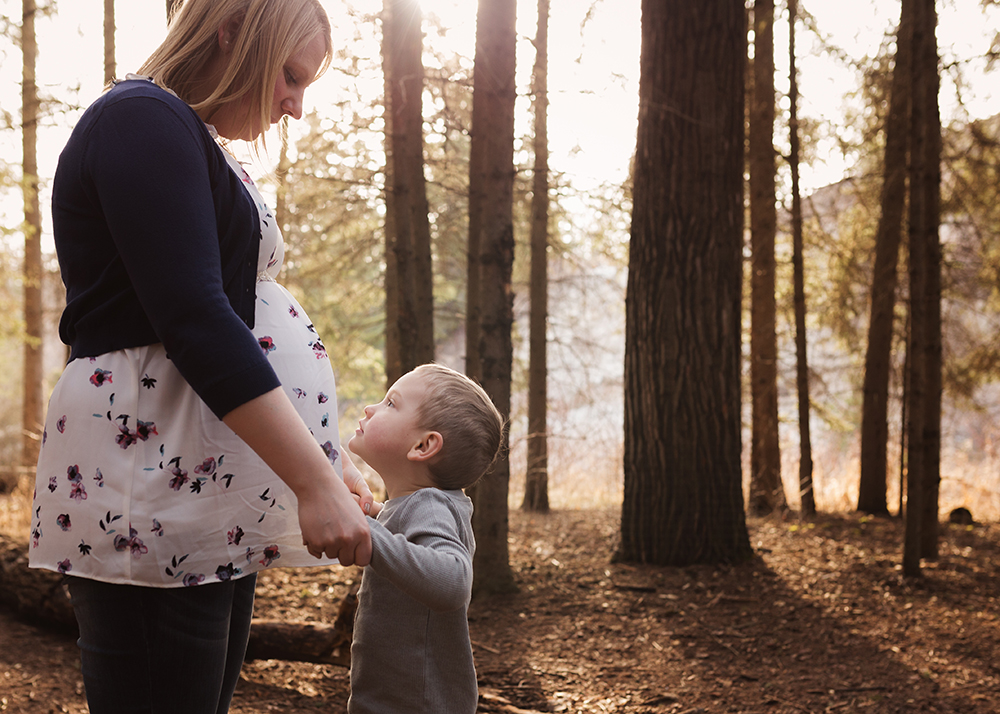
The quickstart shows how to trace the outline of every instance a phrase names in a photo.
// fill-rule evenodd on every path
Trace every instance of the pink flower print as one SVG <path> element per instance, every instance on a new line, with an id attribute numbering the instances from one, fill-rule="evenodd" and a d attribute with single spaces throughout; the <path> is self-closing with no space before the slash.
<path id="1" fill-rule="evenodd" d="M 215 473 L 217 466 L 214 457 L 208 457 L 203 462 L 203 463 L 195 467 L 194 471 L 198 474 L 211 475 Z"/>
<path id="2" fill-rule="evenodd" d="M 69 497 L 78 502 L 87 499 L 87 494 L 83 485 L 82 482 L 76 482 L 71 485 L 70 493 Z"/>
<path id="3" fill-rule="evenodd" d="M 67 532 L 71 530 L 71 520 L 69 514 L 61 514 L 56 517 L 56 522 L 62 531 L 67 531 Z"/>
<path id="4" fill-rule="evenodd" d="M 245 556 L 246 561 L 248 564 L 251 563 L 255 553 L 254 549 L 248 546 L 246 549 Z"/>
<path id="5" fill-rule="evenodd" d="M 35 548 L 39 545 L 39 541 L 42 534 L 41 533 L 40 528 L 36 527 L 31 530 L 31 547 Z"/>
<path id="6" fill-rule="evenodd" d="M 322 404 L 328 402 L 328 397 L 325 393 L 321 392 L 317 395 L 317 400 L 319 404 Z"/>
<path id="7" fill-rule="evenodd" d="M 197 585 L 204 581 L 205 576 L 202 574 L 189 573 L 184 575 L 183 580 L 182 578 L 183 585 L 188 587 Z"/>
<path id="8" fill-rule="evenodd" d="M 318 339 L 310 344 L 315 354 L 316 359 L 323 359 L 328 358 L 328 354 L 325 347 L 319 339 Z"/>
<path id="9" fill-rule="evenodd" d="M 297 398 L 301 399 L 307 396 L 306 392 L 300 388 L 295 387 L 297 388 L 293 388 L 293 392 Z"/>
<path id="10" fill-rule="evenodd" d="M 57 421 L 56 426 L 58 433 L 64 433 L 66 425 L 67 417 L 66 415 L 62 415 Z"/>
<path id="11" fill-rule="evenodd" d="M 289 307 L 289 313 L 291 317 L 296 318 L 300 315 L 299 314 L 295 307 L 291 304 Z"/>
<path id="12" fill-rule="evenodd" d="M 333 447 L 332 442 L 328 440 L 320 446 L 332 464 L 335 464 L 339 456 L 339 451 Z"/>
<path id="13" fill-rule="evenodd" d="M 188 481 L 187 470 L 176 468 L 171 470 L 174 474 L 174 478 L 170 479 L 170 488 L 179 492 L 181 488 Z"/>
<path id="14" fill-rule="evenodd" d="M 97 484 L 99 488 L 103 488 L 104 484 L 102 471 L 97 467 L 95 475 L 93 479 Z"/>
<path id="15" fill-rule="evenodd" d="M 122 534 L 118 534 L 114 540 L 114 547 L 117 552 L 123 552 L 130 549 L 132 558 L 136 560 L 140 559 L 142 555 L 147 553 L 148 549 L 138 537 L 135 529 L 130 526 L 129 531 L 129 536 L 127 537 Z"/>
<path id="16" fill-rule="evenodd" d="M 78 483 L 82 481 L 82 477 L 80 473 L 78 465 L 70 465 L 67 470 L 67 476 L 68 480 L 72 483 Z"/>
<path id="17" fill-rule="evenodd" d="M 244 535 L 243 529 L 238 525 L 233 529 L 228 531 L 227 538 L 228 544 L 233 545 L 239 545 L 241 540 Z"/>
<path id="18" fill-rule="evenodd" d="M 137 427 L 134 435 L 138 440 L 146 441 L 150 435 L 158 435 L 158 433 L 154 422 L 145 422 L 137 419 Z"/>
<path id="19" fill-rule="evenodd" d="M 273 339 L 269 336 L 264 336 L 259 338 L 258 337 L 258 342 L 265 354 L 267 354 L 272 351 L 276 349 Z"/>
<path id="20" fill-rule="evenodd" d="M 115 438 L 115 443 L 119 445 L 121 449 L 125 450 L 126 449 L 137 442 L 136 433 L 129 431 L 124 425 L 119 425 L 119 433 Z"/>
<path id="21" fill-rule="evenodd" d="M 261 565 L 268 567 L 281 556 L 277 545 L 272 545 L 264 548 L 264 556 L 260 561 Z"/>
<path id="22" fill-rule="evenodd" d="M 176 457 L 169 462 L 171 466 L 170 470 L 174 475 L 169 484 L 172 490 L 179 491 L 188 480 L 188 472 L 179 466 L 180 457 Z"/>
<path id="23" fill-rule="evenodd" d="M 53 476 L 49 478 L 48 489 L 50 492 L 54 492 L 57 488 L 57 477 Z"/>
<path id="24" fill-rule="evenodd" d="M 71 562 L 68 558 L 63 560 L 58 563 L 57 569 L 59 573 L 64 575 L 68 573 L 72 570 L 72 566 Z"/>
<path id="25" fill-rule="evenodd" d="M 112 372 L 98 368 L 96 368 L 94 374 L 90 377 L 90 381 L 94 386 L 98 387 L 102 386 L 105 382 L 112 383 Z"/>
<path id="26" fill-rule="evenodd" d="M 164 530 L 157 518 L 153 518 L 151 532 L 155 534 L 159 537 L 164 534 Z"/>

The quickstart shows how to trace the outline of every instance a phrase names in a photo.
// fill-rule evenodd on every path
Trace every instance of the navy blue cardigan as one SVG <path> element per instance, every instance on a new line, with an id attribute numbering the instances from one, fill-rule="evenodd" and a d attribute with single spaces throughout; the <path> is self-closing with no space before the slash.
<path id="1" fill-rule="evenodd" d="M 252 333 L 260 230 L 257 209 L 202 120 L 186 103 L 146 80 L 122 81 L 87 108 L 61 154 L 54 179 L 52 204 L 54 239 L 68 303 L 60 321 L 60 338 L 71 347 L 70 360 L 162 342 L 171 361 L 218 417 L 280 384 Z"/>

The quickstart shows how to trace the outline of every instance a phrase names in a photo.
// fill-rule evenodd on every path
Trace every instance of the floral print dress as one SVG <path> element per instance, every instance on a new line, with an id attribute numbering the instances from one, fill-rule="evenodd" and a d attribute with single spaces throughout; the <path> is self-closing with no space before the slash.
<path id="1" fill-rule="evenodd" d="M 169 360 L 161 343 L 75 360 L 68 364 L 50 399 L 36 477 L 29 550 L 30 566 L 108 582 L 163 587 L 190 586 L 235 578 L 270 567 L 328 565 L 337 561 L 312 557 L 302 545 L 294 495 L 264 462 L 209 410 Z M 341 474 L 334 374 L 325 348 L 303 309 L 287 290 L 274 281 L 283 259 L 283 245 L 276 221 L 238 160 L 227 153 L 227 159 L 258 206 L 262 233 L 253 331 L 288 395 L 337 470 Z"/>

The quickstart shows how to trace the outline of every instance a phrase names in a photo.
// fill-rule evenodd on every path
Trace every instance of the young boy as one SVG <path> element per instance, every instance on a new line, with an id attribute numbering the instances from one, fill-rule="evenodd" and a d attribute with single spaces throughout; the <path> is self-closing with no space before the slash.
<path id="1" fill-rule="evenodd" d="M 474 540 L 471 523 L 473 504 L 461 489 L 471 486 L 487 471 L 497 455 L 503 432 L 503 419 L 484 390 L 463 374 L 436 364 L 425 364 L 404 375 L 390 388 L 382 402 L 365 407 L 365 415 L 347 446 L 381 475 L 388 495 L 384 506 L 374 505 L 377 520 L 369 518 L 373 548 L 371 564 L 364 569 L 352 642 L 351 695 L 347 709 L 351 714 L 416 712 L 442 714 L 474 714 L 479 700 L 467 616 L 472 587 Z"/>

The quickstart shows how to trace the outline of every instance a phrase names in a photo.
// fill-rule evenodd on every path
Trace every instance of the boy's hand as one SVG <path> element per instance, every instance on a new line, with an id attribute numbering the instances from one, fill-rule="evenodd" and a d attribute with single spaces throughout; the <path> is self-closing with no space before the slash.
<path id="1" fill-rule="evenodd" d="M 372 512 L 374 497 L 366 481 L 345 450 L 342 450 L 342 465 L 344 482 L 365 514 L 376 515 L 381 508 Z"/>

